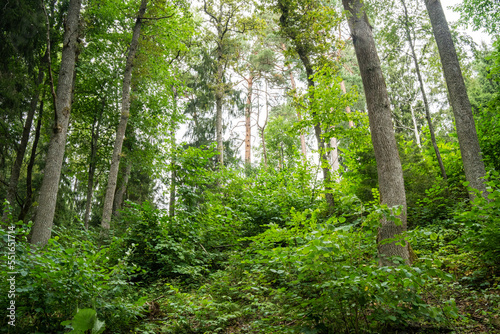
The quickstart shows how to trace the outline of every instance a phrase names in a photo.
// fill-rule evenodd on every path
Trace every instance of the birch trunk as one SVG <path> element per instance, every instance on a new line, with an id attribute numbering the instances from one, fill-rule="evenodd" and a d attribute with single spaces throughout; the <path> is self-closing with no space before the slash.
<path id="1" fill-rule="evenodd" d="M 441 4 L 440 0 L 426 0 L 425 3 L 431 22 L 434 34 L 438 47 L 444 74 L 455 119 L 458 139 L 466 178 L 472 188 L 481 191 L 486 198 L 488 194 L 482 179 L 486 176 L 485 168 L 482 158 L 471 107 L 464 82 L 456 51 L 446 19 Z M 474 198 L 473 192 L 469 194 L 470 198 Z"/>
<path id="2" fill-rule="evenodd" d="M 148 0 L 141 0 L 141 3 L 135 25 L 133 29 L 133 34 L 127 58 L 123 81 L 122 92 L 121 118 L 117 130 L 111 163 L 103 209 L 101 227 L 106 230 L 110 230 L 110 224 L 118 175 L 120 158 L 128 120 L 130 111 L 130 95 L 133 63 L 138 46 L 141 29 L 142 19 L 146 10 Z"/>
<path id="3" fill-rule="evenodd" d="M 382 244 L 380 242 L 406 231 L 407 227 L 406 218 L 406 203 L 403 173 L 393 127 L 390 107 L 385 80 L 383 76 L 371 28 L 361 0 L 343 0 L 343 7 L 350 13 L 348 21 L 362 78 L 368 109 L 369 121 L 377 166 L 379 184 L 381 200 L 381 204 L 385 204 L 389 207 L 399 206 L 403 208 L 400 217 L 402 224 L 398 226 L 393 222 L 384 219 L 378 233 L 377 239 L 378 243 L 379 264 L 384 266 L 395 264 L 387 257 L 398 256 L 410 263 L 408 245 L 399 246 L 394 243 Z"/>
<path id="4" fill-rule="evenodd" d="M 79 17 L 81 6 L 81 0 L 70 0 L 66 21 L 63 43 L 62 56 L 58 79 L 57 92 L 57 96 L 55 106 L 55 122 L 51 139 L 50 139 L 43 179 L 40 191 L 39 202 L 37 213 L 32 231 L 32 236 L 30 242 L 40 246 L 44 246 L 50 238 L 53 224 L 62 165 L 64 157 L 67 133 L 70 115 L 71 107 L 72 84 L 75 73 L 75 60 L 77 53 L 77 42 Z"/>

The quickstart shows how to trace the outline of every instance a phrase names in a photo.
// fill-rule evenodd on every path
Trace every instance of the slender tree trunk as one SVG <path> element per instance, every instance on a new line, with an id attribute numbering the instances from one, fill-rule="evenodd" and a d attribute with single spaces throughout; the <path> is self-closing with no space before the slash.
<path id="1" fill-rule="evenodd" d="M 344 81 L 343 80 L 340 82 L 340 86 L 343 93 L 345 94 L 347 93 Z M 354 126 L 354 122 L 351 120 L 349 120 L 349 128 L 353 128 Z M 348 114 L 352 112 L 351 111 L 350 106 L 346 106 L 346 111 Z"/>
<path id="2" fill-rule="evenodd" d="M 245 112 L 245 126 L 246 130 L 245 143 L 245 163 L 250 165 L 251 161 L 251 113 L 252 103 L 253 81 L 254 77 L 252 74 L 248 80 L 248 85 L 247 89 L 248 91 L 246 107 Z"/>
<path id="3" fill-rule="evenodd" d="M 109 230 L 112 213 L 115 192 L 118 175 L 120 158 L 128 120 L 130 113 L 130 92 L 132 75 L 133 63 L 138 46 L 141 29 L 142 19 L 146 10 L 148 0 L 141 0 L 140 8 L 138 14 L 135 25 L 133 29 L 133 34 L 127 58 L 123 81 L 122 92 L 121 118 L 117 130 L 113 153 L 111 163 L 103 209 L 101 225 L 104 230 Z"/>
<path id="4" fill-rule="evenodd" d="M 406 216 L 406 203 L 403 174 L 393 127 L 390 107 L 385 80 L 383 76 L 371 28 L 362 4 L 361 0 L 343 0 L 343 7 L 350 13 L 348 21 L 362 78 L 367 103 L 372 140 L 377 164 L 378 176 L 381 199 L 381 204 L 385 204 L 389 207 L 399 206 L 403 208 L 400 217 L 402 224 L 398 226 L 393 222 L 383 219 L 377 238 L 380 265 L 394 265 L 387 257 L 398 256 L 410 263 L 408 245 L 398 247 L 395 243 L 381 244 L 383 240 L 393 237 L 405 231 L 407 227 Z"/>
<path id="5" fill-rule="evenodd" d="M 420 70 L 420 68 L 417 57 L 409 25 L 408 13 L 406 5 L 404 0 L 401 0 L 404 8 L 405 14 L 405 28 L 408 41 L 409 42 L 413 57 L 416 71 L 423 100 L 426 114 L 426 117 L 429 129 L 431 135 L 431 139 L 441 172 L 443 178 L 446 180 L 447 176 L 441 156 L 439 149 L 436 142 L 435 133 L 430 113 L 430 109 L 426 94 L 424 85 Z"/>
<path id="6" fill-rule="evenodd" d="M 120 209 L 122 208 L 124 199 L 124 196 L 126 192 L 129 180 L 131 173 L 132 165 L 131 163 L 128 159 L 126 162 L 125 171 L 123 175 L 123 176 L 120 187 L 117 189 L 114 200 L 113 207 L 113 216 L 117 217 Z"/>
<path id="7" fill-rule="evenodd" d="M 40 94 L 39 86 L 43 81 L 44 74 L 42 65 L 39 68 L 38 76 L 35 80 L 35 91 L 32 97 L 24 126 L 20 144 L 17 149 L 16 159 L 12 167 L 6 199 L 12 207 L 14 203 L 18 185 L 21 169 L 29 139 L 34 115 L 37 107 Z M 3 214 L 2 221 L 6 222 L 7 216 L 7 210 Z"/>
<path id="8" fill-rule="evenodd" d="M 464 82 L 455 48 L 447 22 L 441 4 L 440 0 L 425 0 L 426 5 L 439 51 L 445 79 L 447 84 L 449 96 L 455 118 L 458 139 L 466 178 L 472 188 L 481 191 L 485 198 L 488 194 L 482 179 L 486 176 L 485 168 L 482 158 L 471 107 Z M 474 194 L 470 192 L 470 198 L 474 199 Z"/>
<path id="9" fill-rule="evenodd" d="M 224 92 L 225 91 L 224 86 L 223 79 L 224 75 L 223 62 L 223 53 L 222 48 L 220 45 L 218 49 L 217 74 L 216 103 L 216 132 L 217 150 L 219 153 L 218 158 L 219 166 L 224 166 L 224 158 L 223 135 L 223 124 L 222 115 Z"/>
<path id="10" fill-rule="evenodd" d="M 305 138 L 303 129 L 302 128 L 300 132 L 301 150 L 302 154 L 305 159 L 306 156 L 306 152 L 307 154 L 306 147 Z M 290 74 L 290 78 L 291 84 L 293 90 L 296 90 L 296 86 L 294 77 L 289 65 Z M 298 108 L 297 111 L 297 118 L 299 122 L 302 120 L 302 117 L 300 112 Z"/>
<path id="11" fill-rule="evenodd" d="M 95 116 L 92 126 L 91 135 L 91 151 L 89 167 L 89 174 L 87 184 L 87 189 L 85 209 L 84 219 L 84 223 L 85 229 L 88 229 L 88 225 L 89 223 L 93 196 L 94 190 L 94 181 L 96 166 L 97 146 L 100 133 L 101 118 L 104 112 L 105 103 L 105 99 L 103 97 L 101 108 L 99 112 L 99 116 Z"/>
<path id="12" fill-rule="evenodd" d="M 55 211 L 60 178 L 65 149 L 67 133 L 71 108 L 71 97 L 73 78 L 75 74 L 75 63 L 77 52 L 78 25 L 81 6 L 81 0 L 70 0 L 66 20 L 61 63 L 59 72 L 55 110 L 55 122 L 52 136 L 50 140 L 44 171 L 44 175 L 40 191 L 39 204 L 35 221 L 33 225 L 31 243 L 44 246 L 50 238 Z"/>
<path id="13" fill-rule="evenodd" d="M 413 125 L 413 129 L 415 137 L 416 142 L 418 147 L 421 148 L 421 141 L 420 134 L 419 134 L 417 121 L 414 110 L 411 104 L 409 104 Z"/>
<path id="14" fill-rule="evenodd" d="M 330 145 L 332 150 L 330 151 L 331 159 L 332 170 L 337 176 L 338 171 L 340 167 L 339 162 L 338 145 L 338 141 L 334 136 L 330 141 Z M 335 175 L 334 178 L 336 178 L 337 179 Z"/>
<path id="15" fill-rule="evenodd" d="M 27 167 L 26 186 L 26 198 L 23 204 L 20 212 L 18 218 L 19 221 L 24 221 L 27 214 L 31 206 L 32 202 L 33 189 L 32 188 L 32 173 L 35 161 L 36 156 L 36 152 L 40 136 L 42 119 L 43 109 L 43 96 L 40 105 L 39 114 L 35 132 L 35 135 L 31 151 L 30 159 Z"/>
<path id="16" fill-rule="evenodd" d="M 332 210 L 335 206 L 332 190 L 330 184 L 332 180 L 330 169 L 328 165 L 328 159 L 327 155 L 325 142 L 322 133 L 321 124 L 317 122 L 314 126 L 315 133 L 318 144 L 318 148 L 320 157 L 320 164 L 322 168 L 324 181 L 325 185 L 325 198 L 328 205 Z M 308 85 L 309 89 L 314 89 L 314 82 L 312 78 L 314 74 L 313 69 L 308 56 L 304 50 L 300 47 L 298 47 L 297 52 L 306 70 Z M 315 112 L 312 113 L 313 119 L 316 115 Z M 314 99 L 314 95 L 310 98 Z"/>
<path id="17" fill-rule="evenodd" d="M 171 182 L 170 189 L 169 208 L 169 217 L 173 217 L 175 214 L 176 194 L 176 175 L 175 162 L 175 158 L 174 156 L 171 165 L 172 170 L 171 171 Z"/>

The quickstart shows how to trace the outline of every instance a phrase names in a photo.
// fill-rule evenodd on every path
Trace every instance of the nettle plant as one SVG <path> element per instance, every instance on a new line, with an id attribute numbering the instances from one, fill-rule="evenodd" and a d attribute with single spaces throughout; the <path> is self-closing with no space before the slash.
<path id="1" fill-rule="evenodd" d="M 378 208 L 368 215 L 360 227 L 347 223 L 344 217 L 334 217 L 321 224 L 318 219 L 319 211 L 306 210 L 302 212 L 291 211 L 292 219 L 287 226 L 281 227 L 277 225 L 272 226 L 265 232 L 253 238 L 244 263 L 249 282 L 259 280 L 263 286 L 271 287 L 270 295 L 283 306 L 283 317 L 295 319 L 294 324 L 300 331 L 313 332 L 336 331 L 334 332 L 358 332 L 365 330 L 396 326 L 400 328 L 422 320 L 440 324 L 446 323 L 458 315 L 453 299 L 438 307 L 428 304 L 424 298 L 427 294 L 428 285 L 434 284 L 435 280 L 448 280 L 451 276 L 435 268 L 436 264 L 429 259 L 424 259 L 414 266 L 401 265 L 388 267 L 379 267 L 376 252 L 376 236 L 381 214 L 388 213 L 388 209 Z"/>

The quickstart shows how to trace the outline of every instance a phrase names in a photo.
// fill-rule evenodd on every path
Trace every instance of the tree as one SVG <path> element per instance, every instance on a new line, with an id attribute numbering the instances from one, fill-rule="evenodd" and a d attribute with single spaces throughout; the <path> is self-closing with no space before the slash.
<path id="1" fill-rule="evenodd" d="M 35 221 L 33 225 L 31 243 L 44 246 L 50 237 L 51 233 L 56 205 L 62 166 L 64 156 L 72 99 L 72 89 L 75 73 L 75 63 L 77 52 L 78 25 L 81 6 L 81 0 L 70 0 L 67 17 L 66 20 L 61 63 L 59 73 L 54 115 L 55 119 L 52 136 L 49 145 L 49 150 L 47 154 L 43 180 L 40 192 L 39 204 Z"/>
<path id="2" fill-rule="evenodd" d="M 486 187 L 483 180 L 486 174 L 475 126 L 470 102 L 467 93 L 456 51 L 448 25 L 445 17 L 440 0 L 426 0 L 425 3 L 431 22 L 433 31 L 439 51 L 444 75 L 447 85 L 449 95 L 450 103 L 453 109 L 460 148 L 466 179 L 472 188 L 482 192 L 483 196 L 487 196 Z M 470 193 L 471 200 L 475 195 Z"/>
<path id="3" fill-rule="evenodd" d="M 141 31 L 142 19 L 145 13 L 148 1 L 149 0 L 141 0 L 138 15 L 133 30 L 132 40 L 131 41 L 124 73 L 122 89 L 121 118 L 117 129 L 115 142 L 108 179 L 108 183 L 106 193 L 104 200 L 102 219 L 101 225 L 103 229 L 109 230 L 118 175 L 120 158 L 128 120 L 130 115 L 130 95 L 132 75 L 133 64 L 139 43 L 139 38 Z"/>
<path id="4" fill-rule="evenodd" d="M 371 134 L 377 166 L 381 203 L 391 207 L 399 206 L 403 209 L 399 217 L 401 224 L 397 225 L 388 219 L 382 219 L 382 225 L 379 229 L 378 238 L 379 265 L 391 265 L 395 264 L 387 257 L 396 256 L 402 257 L 405 262 L 409 262 L 409 252 L 408 245 L 399 246 L 394 243 L 382 243 L 386 239 L 391 239 L 407 230 L 406 217 L 406 202 L 403 173 L 392 123 L 390 105 L 386 86 L 372 32 L 363 4 L 361 0 L 343 0 L 343 6 L 349 14 L 348 21 L 361 74 L 367 103 Z"/>

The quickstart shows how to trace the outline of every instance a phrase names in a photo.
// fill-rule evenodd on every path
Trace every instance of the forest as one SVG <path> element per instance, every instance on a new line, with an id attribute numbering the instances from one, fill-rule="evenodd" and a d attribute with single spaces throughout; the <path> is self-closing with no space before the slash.
<path id="1" fill-rule="evenodd" d="M 302 333 L 306 334 L 363 333 L 500 333 L 500 2 L 496 0 L 161 0 L 0 0 L 0 272 L 0 333 L 44 334 L 153 333 Z"/>

